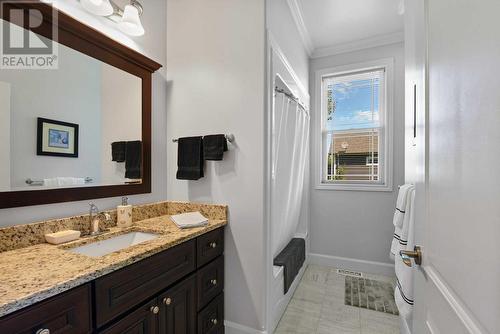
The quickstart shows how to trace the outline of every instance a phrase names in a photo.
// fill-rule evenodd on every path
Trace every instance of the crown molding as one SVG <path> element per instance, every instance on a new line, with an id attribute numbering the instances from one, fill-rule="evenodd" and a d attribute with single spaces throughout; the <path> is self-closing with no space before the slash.
<path id="1" fill-rule="evenodd" d="M 329 56 L 361 50 L 375 47 L 393 44 L 400 43 L 404 41 L 404 31 L 375 36 L 373 37 L 350 42 L 342 43 L 334 45 L 328 47 L 318 48 L 314 49 L 311 55 L 311 58 L 317 58 Z"/>
<path id="2" fill-rule="evenodd" d="M 314 50 L 314 46 L 304 21 L 300 5 L 298 0 L 287 0 L 287 3 L 300 35 L 303 44 L 305 48 L 308 55 L 311 56 Z"/>

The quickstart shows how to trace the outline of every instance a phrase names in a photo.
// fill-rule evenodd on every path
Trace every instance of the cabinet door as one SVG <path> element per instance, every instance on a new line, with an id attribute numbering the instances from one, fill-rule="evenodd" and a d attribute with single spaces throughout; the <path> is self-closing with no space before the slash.
<path id="1" fill-rule="evenodd" d="M 159 327 L 160 328 L 159 332 L 162 334 L 196 334 L 196 321 L 197 317 L 196 312 L 196 276 L 193 275 L 175 286 L 159 296 L 159 300 L 161 307 Z"/>
<path id="2" fill-rule="evenodd" d="M 109 327 L 99 332 L 101 334 L 158 334 L 158 325 L 159 307 L 157 304 L 157 299 L 153 299 L 125 317 Z"/>
<path id="3" fill-rule="evenodd" d="M 52 298 L 29 307 L 0 319 L 0 333 L 5 334 L 22 334 L 45 333 L 70 334 L 87 334 L 91 332 L 90 286 L 90 284 L 85 285 L 63 293 Z"/>
<path id="4" fill-rule="evenodd" d="M 198 310 L 202 309 L 202 308 L 223 291 L 224 281 L 224 257 L 220 255 L 220 257 L 199 270 L 197 274 L 198 304 L 197 303 Z"/>
<path id="5" fill-rule="evenodd" d="M 224 296 L 222 294 L 217 297 L 206 307 L 198 314 L 198 334 L 224 334 L 224 307 L 223 300 Z"/>

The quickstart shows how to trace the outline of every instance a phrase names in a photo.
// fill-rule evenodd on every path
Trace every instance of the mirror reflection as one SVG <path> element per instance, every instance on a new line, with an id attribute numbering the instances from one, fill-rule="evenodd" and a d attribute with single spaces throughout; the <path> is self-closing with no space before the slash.
<path id="1" fill-rule="evenodd" d="M 60 44 L 58 48 L 58 68 L 46 70 L 6 69 L 0 70 L 0 191 L 45 189 L 50 188 L 125 184 L 141 182 L 142 146 L 142 82 L 140 78 Z M 32 38 L 44 38 L 30 33 Z"/>

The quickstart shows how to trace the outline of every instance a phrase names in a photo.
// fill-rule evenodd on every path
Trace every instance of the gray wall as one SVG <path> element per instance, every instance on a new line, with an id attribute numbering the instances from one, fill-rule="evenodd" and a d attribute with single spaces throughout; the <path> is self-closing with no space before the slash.
<path id="1" fill-rule="evenodd" d="M 3 101 L 0 104 L 0 152 L 2 152 L 2 159 L 0 159 L 0 191 L 9 190 L 10 188 L 10 104 L 11 88 L 9 83 L 1 82 L 0 80 L 0 101 Z"/>
<path id="2" fill-rule="evenodd" d="M 102 96 L 101 100 L 102 110 L 101 119 L 102 123 L 101 146 L 101 176 L 103 184 L 113 184 L 126 182 L 125 173 L 125 163 L 112 162 L 112 156 L 111 143 L 118 141 L 127 141 L 140 140 L 142 133 L 142 90 L 142 80 L 135 76 L 111 66 L 103 66 L 102 71 Z"/>
<path id="3" fill-rule="evenodd" d="M 389 254 L 390 244 L 394 230 L 392 221 L 397 193 L 397 186 L 404 182 L 404 51 L 403 44 L 392 45 L 374 48 L 322 58 L 312 59 L 310 63 L 310 69 L 311 97 L 315 96 L 314 89 L 315 72 L 322 69 L 384 58 L 393 57 L 395 61 L 394 80 L 394 160 L 393 181 L 394 187 L 392 192 L 338 191 L 340 190 L 316 190 L 312 184 L 311 197 L 311 253 L 361 260 L 390 263 Z M 320 112 L 312 98 L 312 125 Z M 320 168 L 318 163 L 312 155 L 311 172 L 313 176 L 315 168 Z M 312 127 L 312 139 L 319 130 Z"/>
<path id="4" fill-rule="evenodd" d="M 25 178 L 40 179 L 62 176 L 83 177 L 92 177 L 97 183 L 100 179 L 101 131 L 101 64 L 96 60 L 64 46 L 59 46 L 59 70 L 41 70 L 37 71 L 21 70 L 0 70 L 0 80 L 11 84 L 11 166 L 11 174 L 10 179 L 12 188 L 26 188 Z M 79 124 L 79 158 L 40 156 L 36 155 L 37 133 L 37 117 L 40 117 Z"/>
<path id="5" fill-rule="evenodd" d="M 229 225 L 226 230 L 225 267 L 225 317 L 229 322 L 260 330 L 264 325 L 265 300 L 263 191 L 264 187 L 264 129 L 265 7 L 264 0 L 168 0 L 167 34 L 168 102 L 168 199 L 222 203 L 229 204 Z M 176 180 L 177 158 L 177 144 L 171 142 L 171 138 L 183 136 L 212 134 L 233 132 L 236 140 L 225 154 L 223 161 L 206 163 L 205 177 L 197 181 Z M 231 334 L 235 327 L 229 327 L 226 332 Z"/>
<path id="6" fill-rule="evenodd" d="M 166 60 L 166 2 L 162 0 L 149 0 L 143 3 L 145 11 L 142 20 L 146 32 L 144 36 L 133 39 L 119 32 L 115 24 L 106 19 L 91 15 L 84 11 L 77 1 L 60 1 L 54 1 L 58 7 L 78 19 L 126 45 L 139 51 L 165 66 Z M 134 204 L 145 203 L 166 199 L 167 176 L 166 149 L 167 142 L 166 127 L 166 70 L 164 68 L 153 75 L 152 110 L 152 173 L 153 181 L 151 194 L 131 196 L 130 203 Z M 7 209 L 0 210 L 0 226 L 23 224 L 36 221 L 79 214 L 87 212 L 89 200 L 85 201 Z M 94 201 L 101 209 L 113 208 L 122 203 L 119 198 L 109 198 L 107 199 L 98 199 Z"/>

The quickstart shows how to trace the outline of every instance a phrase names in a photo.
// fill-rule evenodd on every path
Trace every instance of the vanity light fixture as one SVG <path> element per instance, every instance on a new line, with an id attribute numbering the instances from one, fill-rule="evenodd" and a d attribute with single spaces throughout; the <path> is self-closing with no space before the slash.
<path id="1" fill-rule="evenodd" d="M 84 8 L 91 13 L 100 16 L 108 16 L 113 14 L 114 10 L 109 0 L 81 0 L 81 3 Z"/>
<path id="2" fill-rule="evenodd" d="M 145 32 L 139 17 L 143 12 L 143 7 L 136 0 L 132 0 L 130 4 L 125 6 L 125 8 L 121 20 L 118 24 L 119 29 L 125 33 L 132 36 L 142 36 Z"/>
<path id="3" fill-rule="evenodd" d="M 99 16 L 103 16 L 115 22 L 121 31 L 131 36 L 140 36 L 144 35 L 145 31 L 140 19 L 143 13 L 143 6 L 136 0 L 130 0 L 130 3 L 126 5 L 123 9 L 111 0 L 80 0 L 82 7 L 91 13 Z"/>

